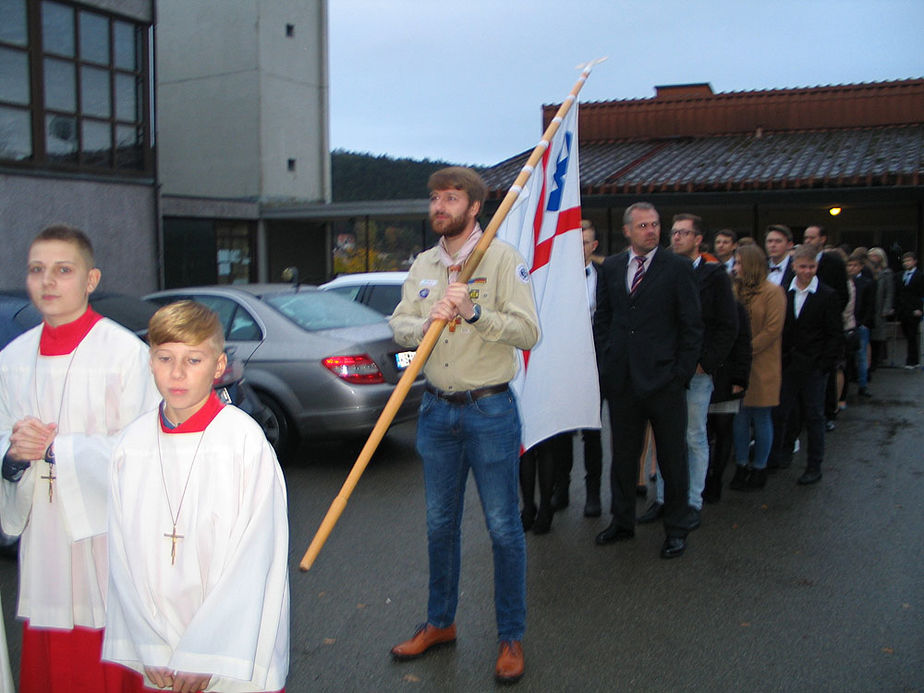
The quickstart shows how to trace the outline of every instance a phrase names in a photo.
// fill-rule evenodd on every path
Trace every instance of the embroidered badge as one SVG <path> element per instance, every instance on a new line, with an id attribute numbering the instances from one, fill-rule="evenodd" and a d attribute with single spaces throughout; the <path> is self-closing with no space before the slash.
<path id="1" fill-rule="evenodd" d="M 470 300 L 474 301 L 478 299 L 480 294 L 480 290 L 473 288 L 469 290 L 469 294 Z"/>
<path id="2" fill-rule="evenodd" d="M 429 289 L 425 288 L 419 291 L 419 297 L 423 299 L 427 298 L 430 292 Z"/>
<path id="3" fill-rule="evenodd" d="M 438 282 L 436 279 L 420 279 L 419 286 L 423 287 L 432 286 L 436 286 Z"/>
<path id="4" fill-rule="evenodd" d="M 530 275 L 528 270 L 524 264 L 519 264 L 516 269 L 519 279 L 524 283 L 529 283 L 530 279 Z"/>

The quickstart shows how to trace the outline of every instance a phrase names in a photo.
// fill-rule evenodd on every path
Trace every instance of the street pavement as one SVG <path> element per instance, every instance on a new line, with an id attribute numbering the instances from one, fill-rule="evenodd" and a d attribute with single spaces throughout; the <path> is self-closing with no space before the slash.
<path id="1" fill-rule="evenodd" d="M 556 515 L 550 535 L 528 535 L 528 626 L 524 646 L 528 671 L 516 689 L 520 691 L 923 691 L 924 681 L 924 373 L 885 368 L 876 373 L 870 387 L 876 397 L 859 403 L 854 397 L 827 438 L 823 481 L 812 487 L 796 486 L 805 455 L 799 452 L 792 468 L 773 474 L 764 492 L 743 494 L 724 489 L 721 503 L 704 507 L 702 528 L 691 534 L 684 557 L 666 562 L 657 556 L 664 536 L 659 525 L 638 526 L 635 540 L 607 547 L 594 546 L 594 536 L 609 520 L 583 518 L 582 460 L 577 446 L 569 507 Z M 427 591 L 426 540 L 421 466 L 414 450 L 414 424 L 404 424 L 391 430 L 363 477 L 314 567 L 302 574 L 297 565 L 362 444 L 305 445 L 286 470 L 290 505 L 292 618 L 291 663 L 287 691 L 482 691 L 494 689 L 493 666 L 496 654 L 491 551 L 473 480 L 469 485 L 463 531 L 463 558 L 457 644 L 408 663 L 393 663 L 387 651 L 425 620 Z M 0 590 L 14 672 L 18 672 L 21 626 L 15 620 L 16 560 L 0 559 Z"/>

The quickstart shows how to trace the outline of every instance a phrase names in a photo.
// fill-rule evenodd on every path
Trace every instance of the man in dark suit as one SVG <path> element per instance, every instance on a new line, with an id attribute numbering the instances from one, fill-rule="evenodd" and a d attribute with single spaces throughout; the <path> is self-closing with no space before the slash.
<path id="1" fill-rule="evenodd" d="M 817 264 L 814 247 L 803 245 L 792 254 L 792 261 L 795 277 L 787 290 L 787 310 L 782 339 L 782 361 L 783 365 L 781 399 L 782 414 L 787 426 L 792 424 L 789 414 L 798 402 L 802 408 L 804 425 L 807 433 L 806 469 L 797 482 L 803 485 L 816 483 L 822 478 L 821 465 L 823 460 L 825 427 L 824 412 L 824 398 L 826 381 L 843 347 L 842 321 L 837 294 L 817 278 Z M 774 448 L 782 442 L 774 439 Z M 784 440 L 792 436 L 783 435 Z"/>
<path id="2" fill-rule="evenodd" d="M 900 275 L 897 296 L 897 316 L 901 324 L 902 330 L 907 342 L 906 369 L 914 369 L 919 366 L 920 352 L 920 338 L 919 334 L 922 315 L 922 296 L 924 296 L 924 277 L 917 266 L 917 257 L 915 253 L 910 251 L 903 254 L 902 263 L 905 271 Z"/>
<path id="3" fill-rule="evenodd" d="M 683 554 L 691 522 L 687 508 L 689 476 L 686 460 L 686 388 L 695 371 L 701 352 L 703 333 L 698 290 L 691 263 L 660 247 L 660 216 L 650 203 L 638 202 L 625 209 L 623 232 L 631 245 L 627 250 L 606 259 L 599 268 L 597 306 L 594 317 L 594 334 L 602 386 L 610 408 L 613 445 L 611 476 L 613 522 L 596 537 L 597 544 L 604 545 L 634 537 L 636 484 L 647 423 L 651 422 L 658 453 L 659 467 L 665 483 L 664 520 L 666 538 L 661 550 L 661 558 L 673 558 Z"/>
<path id="4" fill-rule="evenodd" d="M 843 315 L 850 299 L 846 263 L 835 250 L 826 251 L 827 238 L 824 226 L 812 225 L 804 229 L 803 244 L 812 248 L 816 251 L 817 275 L 819 281 L 835 290 L 838 296 L 840 310 Z M 826 430 L 833 431 L 836 427 L 835 420 L 839 412 L 839 382 L 843 377 L 843 370 L 846 359 L 846 353 L 840 353 L 837 360 L 837 367 L 833 370 L 826 384 L 825 410 Z M 842 331 L 848 328 L 842 317 Z"/>
<path id="5" fill-rule="evenodd" d="M 768 280 L 786 289 L 794 276 L 789 255 L 793 246 L 793 235 L 791 229 L 787 226 L 779 224 L 767 226 L 765 234 L 765 248 L 768 258 Z"/>

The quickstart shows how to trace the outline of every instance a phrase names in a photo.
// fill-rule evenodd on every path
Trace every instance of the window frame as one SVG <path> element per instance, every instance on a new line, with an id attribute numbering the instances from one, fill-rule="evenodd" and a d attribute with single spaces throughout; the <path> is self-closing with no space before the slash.
<path id="1" fill-rule="evenodd" d="M 27 57 L 29 73 L 29 101 L 28 105 L 0 100 L 0 107 L 27 113 L 31 121 L 31 155 L 22 159 L 0 158 L 0 166 L 11 169 L 38 170 L 130 178 L 151 179 L 154 174 L 151 50 L 152 24 L 116 13 L 64 0 L 25 0 L 27 41 L 25 46 L 0 41 L 0 47 L 24 53 Z M 42 15 L 44 4 L 49 1 L 70 8 L 73 12 L 71 28 L 74 40 L 73 56 L 65 56 L 54 50 L 46 51 L 44 45 Z M 73 65 L 75 109 L 73 113 L 45 106 L 45 62 L 47 58 Z M 83 13 L 104 19 L 108 33 L 108 63 L 104 65 L 81 55 L 81 19 Z M 105 70 L 108 79 L 109 116 L 93 115 L 83 109 L 82 74 L 83 70 Z M 49 154 L 48 133 L 50 119 L 57 116 L 74 119 L 76 147 L 74 155 Z M 129 25 L 134 31 L 135 64 L 133 69 L 117 65 L 118 51 L 115 40 L 125 29 L 116 29 L 119 23 Z M 101 150 L 84 149 L 84 129 L 86 125 L 99 128 L 101 124 L 108 127 L 110 148 Z M 124 88 L 125 76 L 131 77 L 136 89 L 134 120 L 128 120 L 119 108 L 120 83 Z M 119 148 L 119 133 L 134 127 L 136 135 L 128 165 Z"/>

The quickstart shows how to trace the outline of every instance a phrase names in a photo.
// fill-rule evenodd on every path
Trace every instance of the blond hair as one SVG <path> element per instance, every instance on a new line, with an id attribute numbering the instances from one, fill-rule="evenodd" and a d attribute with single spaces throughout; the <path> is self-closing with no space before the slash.
<path id="1" fill-rule="evenodd" d="M 156 311 L 149 321 L 148 340 L 152 347 L 169 343 L 180 343 L 197 346 L 209 340 L 214 345 L 216 352 L 221 353 L 224 348 L 224 337 L 222 325 L 216 313 L 200 303 L 189 300 L 182 300 L 162 307 Z"/>

